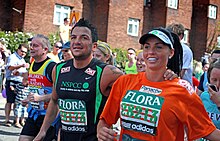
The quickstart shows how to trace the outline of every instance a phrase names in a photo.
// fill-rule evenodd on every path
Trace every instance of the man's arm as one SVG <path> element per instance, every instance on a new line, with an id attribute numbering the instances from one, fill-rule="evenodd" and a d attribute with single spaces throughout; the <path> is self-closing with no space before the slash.
<path id="1" fill-rule="evenodd" d="M 103 73 L 101 77 L 101 81 L 100 85 L 101 91 L 105 96 L 108 96 L 110 93 L 111 88 L 113 84 L 117 79 L 118 78 L 122 75 L 124 74 L 121 70 L 116 67 L 111 65 L 108 65 L 104 68 Z"/>
<path id="2" fill-rule="evenodd" d="M 47 110 L 46 115 L 45 117 L 39 133 L 38 134 L 35 138 L 34 140 L 37 141 L 42 141 L 45 136 L 48 129 L 52 123 L 55 119 L 57 115 L 58 111 L 58 106 L 57 104 L 58 96 L 56 92 L 56 88 L 54 86 L 53 89 L 52 94 Z M 55 72 L 56 74 L 55 70 L 56 66 L 55 68 L 54 66 L 52 74 L 53 82 L 55 82 Z"/>

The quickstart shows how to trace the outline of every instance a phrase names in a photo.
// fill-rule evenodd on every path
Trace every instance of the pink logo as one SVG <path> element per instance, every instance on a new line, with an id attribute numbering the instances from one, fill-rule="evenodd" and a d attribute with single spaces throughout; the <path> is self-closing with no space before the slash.
<path id="1" fill-rule="evenodd" d="M 70 65 L 69 67 L 63 68 L 61 69 L 61 73 L 71 72 L 70 71 Z"/>
<path id="2" fill-rule="evenodd" d="M 84 72 L 92 76 L 94 75 L 96 71 L 91 69 L 92 68 L 89 68 Z"/>

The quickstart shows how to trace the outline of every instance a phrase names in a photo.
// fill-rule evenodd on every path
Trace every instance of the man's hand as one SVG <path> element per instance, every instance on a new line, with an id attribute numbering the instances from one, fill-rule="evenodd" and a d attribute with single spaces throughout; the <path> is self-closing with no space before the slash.
<path id="1" fill-rule="evenodd" d="M 165 80 L 173 80 L 173 79 L 178 77 L 179 76 L 172 71 L 173 70 L 167 69 L 165 73 L 164 72 L 164 76 Z"/>
<path id="2" fill-rule="evenodd" d="M 44 137 L 46 136 L 46 132 L 42 131 L 40 131 L 37 136 L 32 140 L 35 141 L 43 141 Z"/>
<path id="3" fill-rule="evenodd" d="M 28 100 L 32 102 L 37 102 L 41 101 L 41 96 L 37 94 L 31 93 L 28 95 Z"/>

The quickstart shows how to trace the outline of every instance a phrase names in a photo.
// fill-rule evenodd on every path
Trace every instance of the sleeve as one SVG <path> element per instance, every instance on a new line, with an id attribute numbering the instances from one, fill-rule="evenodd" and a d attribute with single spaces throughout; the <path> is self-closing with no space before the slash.
<path id="1" fill-rule="evenodd" d="M 115 83 L 114 83 L 110 93 L 110 95 L 107 101 L 102 113 L 100 117 L 100 119 L 104 119 L 109 126 L 111 126 L 111 125 L 116 123 L 119 117 L 120 113 L 120 106 L 121 98 L 123 94 L 123 91 L 121 91 L 125 88 L 122 86 L 126 84 L 120 79 L 121 77 L 117 79 Z"/>
<path id="2" fill-rule="evenodd" d="M 198 88 L 199 90 L 204 91 L 203 85 L 204 77 L 204 73 L 203 73 L 200 79 L 199 85 Z"/>
<path id="3" fill-rule="evenodd" d="M 186 122 L 188 130 L 188 136 L 189 140 L 194 140 L 200 138 L 201 138 L 208 135 L 213 132 L 216 128 L 214 124 L 212 122 L 208 115 L 200 98 L 195 93 L 191 95 L 191 101 L 192 101 L 188 106 L 187 114 L 187 118 Z"/>
<path id="4" fill-rule="evenodd" d="M 184 50 L 183 53 L 183 64 L 182 69 L 189 69 L 191 66 L 191 61 L 193 57 L 192 54 L 192 52 L 189 47 L 185 45 L 185 48 L 188 48 Z"/>
<path id="5" fill-rule="evenodd" d="M 16 62 L 17 61 L 13 61 L 16 59 L 13 59 L 13 55 L 10 55 L 7 60 L 6 66 L 7 70 L 9 66 L 14 66 Z"/>

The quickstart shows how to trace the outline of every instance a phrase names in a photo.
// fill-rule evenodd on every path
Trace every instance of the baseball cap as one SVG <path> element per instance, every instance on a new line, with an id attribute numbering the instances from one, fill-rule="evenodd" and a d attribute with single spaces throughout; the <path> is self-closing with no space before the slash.
<path id="1" fill-rule="evenodd" d="M 165 29 L 159 28 L 161 29 L 154 29 L 147 33 L 143 35 L 142 36 L 139 40 L 139 43 L 143 45 L 145 44 L 145 42 L 148 38 L 153 36 L 158 38 L 164 43 L 168 45 L 173 49 L 174 49 L 172 41 L 172 36 L 169 31 L 168 31 Z"/>
<path id="2" fill-rule="evenodd" d="M 67 42 L 62 46 L 62 50 L 65 49 L 70 49 L 70 42 L 71 41 Z"/>

